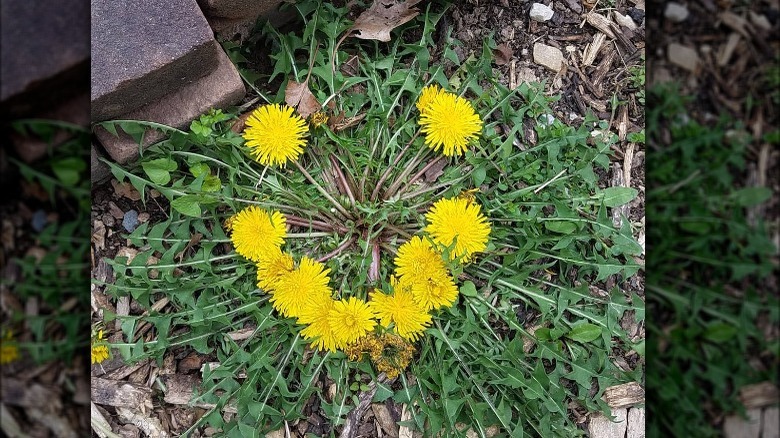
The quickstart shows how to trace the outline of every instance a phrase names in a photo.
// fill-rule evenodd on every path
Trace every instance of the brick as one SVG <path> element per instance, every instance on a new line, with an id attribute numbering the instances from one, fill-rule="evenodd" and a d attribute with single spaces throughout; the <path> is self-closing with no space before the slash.
<path id="1" fill-rule="evenodd" d="M 96 122 L 114 118 L 121 114 L 127 114 L 209 74 L 216 69 L 220 47 L 214 38 L 213 33 L 195 0 L 171 0 L 163 2 L 156 0 L 140 0 L 129 2 L 122 0 L 92 0 L 92 119 Z"/>
<path id="2" fill-rule="evenodd" d="M 281 0 L 198 0 L 204 14 L 210 17 L 216 17 L 234 19 L 264 16 L 277 8 L 282 3 Z"/>
<path id="3" fill-rule="evenodd" d="M 211 108 L 225 108 L 238 102 L 244 96 L 246 91 L 238 72 L 226 55 L 220 50 L 217 69 L 207 76 L 139 109 L 123 115 L 117 119 L 151 121 L 183 129 L 188 128 L 191 121 Z M 129 136 L 119 130 L 120 136 L 116 137 L 101 127 L 96 127 L 95 134 L 111 158 L 118 163 L 124 164 L 137 158 L 139 149 L 138 144 Z M 164 139 L 164 134 L 155 130 L 149 130 L 144 137 L 143 148 Z"/>
<path id="4" fill-rule="evenodd" d="M 80 89 L 86 90 L 89 86 L 88 77 L 90 47 L 89 30 L 89 0 L 3 0 L 0 4 L 0 76 L 0 106 L 3 114 L 15 117 L 28 117 L 64 101 L 78 93 Z"/>

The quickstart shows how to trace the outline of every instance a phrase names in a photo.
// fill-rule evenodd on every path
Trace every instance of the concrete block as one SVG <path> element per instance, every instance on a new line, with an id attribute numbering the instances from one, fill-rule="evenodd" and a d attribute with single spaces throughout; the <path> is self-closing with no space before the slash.
<path id="1" fill-rule="evenodd" d="M 207 22 L 195 0 L 171 0 L 163 2 L 155 0 L 140 0 L 129 2 L 122 0 L 92 0 L 92 118 L 95 122 L 109 119 L 131 112 L 207 75 L 216 69 L 220 49 Z"/>
<path id="2" fill-rule="evenodd" d="M 183 129 L 188 128 L 191 121 L 212 108 L 225 108 L 236 103 L 242 99 L 246 91 L 239 74 L 225 53 L 220 50 L 217 58 L 218 66 L 216 70 L 195 82 L 185 86 L 160 99 L 134 111 L 122 115 L 116 119 L 151 121 Z M 119 138 L 100 127 L 96 127 L 95 133 L 100 142 L 114 161 L 123 164 L 138 158 L 139 146 L 130 136 L 119 130 Z M 146 147 L 163 139 L 164 134 L 156 130 L 148 130 L 141 146 Z"/>
<path id="3" fill-rule="evenodd" d="M 264 15 L 277 8 L 283 2 L 280 0 L 198 0 L 201 7 L 205 15 L 212 17 L 228 18 L 232 19 L 253 17 L 254 18 Z"/>
<path id="4" fill-rule="evenodd" d="M 0 76 L 0 105 L 3 115 L 18 117 L 28 117 L 56 105 L 78 93 L 79 88 L 85 90 L 89 88 L 88 75 L 90 48 L 89 30 L 90 6 L 89 0 L 3 0 L 0 4 Z"/>

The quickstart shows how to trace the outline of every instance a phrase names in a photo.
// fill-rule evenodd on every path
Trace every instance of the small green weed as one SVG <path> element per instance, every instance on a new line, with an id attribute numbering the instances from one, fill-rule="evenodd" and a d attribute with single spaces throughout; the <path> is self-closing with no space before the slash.
<path id="1" fill-rule="evenodd" d="M 641 252 L 627 220 L 616 229 L 608 211 L 635 199 L 633 188 L 598 188 L 597 169 L 607 170 L 616 136 L 608 131 L 608 123 L 589 116 L 578 128 L 547 120 L 554 97 L 545 96 L 543 84 L 524 84 L 512 91 L 498 83 L 491 68 L 493 41 L 485 41 L 483 52 L 460 62 L 453 50 L 456 41 L 450 40 L 443 53 L 455 70 L 448 78 L 441 63 L 431 61 L 432 32 L 441 16 L 431 5 L 387 44 L 339 39 L 349 27 L 346 10 L 326 2 L 297 4 L 304 32 L 283 35 L 269 26 L 257 37 L 273 47 L 273 70 L 268 78 L 251 71 L 252 45 L 228 48 L 251 87 L 267 102 L 282 102 L 289 81 L 306 82 L 319 103 L 324 102 L 333 124 L 312 129 L 306 149 L 295 166 L 264 168 L 250 158 L 243 137 L 229 129 L 239 114 L 214 110 L 193 123 L 189 132 L 146 123 L 124 121 L 102 123 L 109 130 L 121 129 L 139 139 L 145 126 L 165 130 L 171 138 L 145 150 L 141 162 L 129 169 L 110 164 L 115 178 L 132 182 L 145 199 L 152 187 L 171 202 L 167 221 L 142 224 L 126 238 L 141 251 L 129 262 L 121 257 L 111 261 L 117 282 L 105 285 L 108 294 L 133 297 L 145 310 L 165 300 L 170 311 L 118 317 L 126 342 L 112 344 L 128 362 L 151 357 L 161 362 L 169 349 L 183 346 L 214 357 L 220 367 L 206 369 L 194 402 L 214 406 L 190 430 L 207 423 L 230 437 L 256 436 L 300 418 L 309 399 L 320 406 L 334 427 L 342 424 L 370 380 L 377 384 L 375 402 L 391 399 L 407 405 L 413 416 L 404 425 L 431 433 L 441 431 L 448 436 L 465 436 L 464 425 L 482 436 L 491 425 L 511 436 L 583 436 L 568 414 L 572 402 L 590 411 L 609 409 L 600 397 L 608 386 L 642 379 L 642 365 L 627 373 L 613 364 L 612 356 L 633 350 L 644 356 L 644 342 L 632 342 L 619 323 L 627 310 L 640 322 L 644 320 L 644 301 L 637 295 L 626 296 L 617 285 L 606 298 L 592 295 L 589 288 L 612 276 L 619 283 L 641 269 L 632 258 Z M 368 361 L 349 361 L 343 352 L 316 353 L 308 348 L 294 319 L 279 316 L 257 283 L 256 266 L 234 252 L 222 223 L 249 204 L 283 212 L 295 228 L 285 236 L 285 249 L 295 255 L 322 256 L 331 272 L 331 284 L 340 295 L 365 297 L 371 289 L 387 287 L 395 249 L 424 226 L 424 212 L 437 200 L 471 193 L 492 225 L 488 248 L 469 264 L 449 266 L 461 287 L 457 303 L 433 313 L 433 323 L 415 344 L 418 352 L 407 371 L 394 381 L 383 381 Z M 446 158 L 436 176 L 424 175 L 438 159 L 419 135 L 415 103 L 423 87 L 432 83 L 467 97 L 484 122 L 481 136 L 461 158 Z M 151 323 L 156 333 L 150 342 L 135 332 L 141 323 Z M 255 84 L 283 80 L 275 96 Z M 536 142 L 522 141 L 527 120 L 534 127 Z M 238 412 L 227 422 L 220 410 L 232 405 Z"/>
<path id="2" fill-rule="evenodd" d="M 23 324 L 32 331 L 33 341 L 18 344 L 38 363 L 59 359 L 68 361 L 77 350 L 86 346 L 88 342 L 87 318 L 89 274 L 88 258 L 89 250 L 89 237 L 90 181 L 88 173 L 89 132 L 82 127 L 51 120 L 18 120 L 11 126 L 21 134 L 34 136 L 50 143 L 56 131 L 65 130 L 74 134 L 71 139 L 51 150 L 47 158 L 31 166 L 15 160 L 13 162 L 27 181 L 39 184 L 49 195 L 50 205 L 43 207 L 58 211 L 60 220 L 49 223 L 38 233 L 33 234 L 34 244 L 43 249 L 44 253 L 40 259 L 30 256 L 15 260 L 20 268 L 23 281 L 6 284 L 17 297 L 24 299 L 34 297 L 39 299 L 42 310 L 40 315 L 15 314 L 8 324 L 13 327 Z"/>
<path id="3" fill-rule="evenodd" d="M 766 225 L 749 226 L 745 209 L 769 200 L 771 189 L 735 186 L 745 168 L 745 153 L 750 137 L 726 136 L 727 129 L 741 129 L 738 124 L 723 119 L 714 126 L 701 125 L 687 116 L 688 99 L 680 94 L 675 85 L 650 89 L 651 109 L 648 115 L 649 146 L 655 149 L 648 156 L 648 181 L 647 204 L 649 257 L 647 269 L 648 306 L 655 317 L 648 322 L 649 356 L 656 358 L 647 375 L 647 386 L 653 389 L 648 400 L 655 408 L 647 426 L 651 436 L 720 436 L 721 432 L 712 425 L 711 413 L 732 412 L 742 408 L 737 398 L 739 388 L 748 384 L 777 378 L 778 343 L 767 344 L 756 321 L 766 316 L 773 325 L 780 320 L 777 298 L 754 286 L 773 271 L 771 258 L 777 251 L 768 236 Z M 747 357 L 758 357 L 768 368 L 756 367 Z M 728 286 L 741 291 L 742 297 L 727 293 Z M 664 142 L 662 129 L 668 129 L 671 141 Z"/>

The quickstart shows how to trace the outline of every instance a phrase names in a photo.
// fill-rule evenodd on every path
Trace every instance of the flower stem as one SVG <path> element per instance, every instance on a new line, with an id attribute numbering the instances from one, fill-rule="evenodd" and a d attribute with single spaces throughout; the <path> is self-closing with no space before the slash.
<path id="1" fill-rule="evenodd" d="M 403 181 L 419 164 L 423 160 L 428 156 L 431 150 L 429 148 L 419 149 L 421 150 L 417 154 L 406 167 L 403 171 L 383 194 L 383 199 L 387 200 L 393 196 L 398 190 Z"/>
<path id="2" fill-rule="evenodd" d="M 316 260 L 319 262 L 324 262 L 338 255 L 351 245 L 357 238 L 353 235 L 344 241 L 335 249 L 329 253 Z"/>
<path id="3" fill-rule="evenodd" d="M 369 268 L 368 273 L 368 280 L 371 282 L 375 282 L 379 279 L 380 251 L 379 243 L 376 239 L 372 243 L 372 261 Z"/>
<path id="4" fill-rule="evenodd" d="M 371 195 L 371 202 L 376 201 L 380 190 L 382 186 L 389 176 L 391 172 L 395 167 L 403 156 L 413 143 L 415 139 L 419 136 L 420 130 L 418 129 L 409 141 L 395 158 L 392 163 L 385 171 L 381 176 L 378 182 Z"/>
<path id="5" fill-rule="evenodd" d="M 292 225 L 303 227 L 310 227 L 310 228 L 322 231 L 332 231 L 347 232 L 348 230 L 344 227 L 339 225 L 335 225 L 327 222 L 316 220 L 307 219 L 305 218 L 292 215 L 285 215 L 287 222 Z"/>
<path id="6" fill-rule="evenodd" d="M 402 194 L 406 192 L 413 183 L 423 175 L 431 168 L 445 157 L 441 155 L 435 159 L 431 161 L 411 178 L 404 186 L 400 191 Z"/>
<path id="7" fill-rule="evenodd" d="M 331 155 L 330 157 L 330 161 L 335 174 L 339 179 L 345 193 L 343 194 L 347 195 L 350 200 L 350 205 L 355 205 L 356 201 L 351 189 L 349 183 L 341 169 L 338 164 L 337 160 Z"/>
<path id="8" fill-rule="evenodd" d="M 311 184 L 334 206 L 336 210 L 340 213 L 347 219 L 353 219 L 350 213 L 319 184 L 313 178 L 297 161 L 294 161 L 295 164 L 302 173 Z"/>

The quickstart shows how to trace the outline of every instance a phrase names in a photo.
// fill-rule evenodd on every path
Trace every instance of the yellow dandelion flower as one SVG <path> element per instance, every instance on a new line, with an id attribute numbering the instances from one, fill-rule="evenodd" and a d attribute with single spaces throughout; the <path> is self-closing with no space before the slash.
<path id="1" fill-rule="evenodd" d="M 473 253 L 485 251 L 490 231 L 490 226 L 482 212 L 480 205 L 465 199 L 451 198 L 438 200 L 426 215 L 427 225 L 425 229 L 436 243 L 448 247 L 455 242 L 454 248 L 451 252 L 451 258 L 462 257 L 464 261 L 468 261 Z"/>
<path id="2" fill-rule="evenodd" d="M 354 297 L 351 297 L 347 300 L 336 301 L 333 308 L 329 313 L 329 323 L 340 347 L 346 346 L 354 342 L 374 329 L 376 323 L 373 319 L 374 315 L 367 303 Z"/>
<path id="3" fill-rule="evenodd" d="M 404 277 L 406 282 L 413 283 L 425 282 L 429 277 L 429 273 L 441 270 L 446 269 L 444 262 L 441 256 L 433 247 L 429 241 L 419 236 L 416 236 L 403 244 L 399 247 L 394 262 L 396 267 L 395 271 L 397 275 Z"/>
<path id="4" fill-rule="evenodd" d="M 91 346 L 91 363 L 93 364 L 100 363 L 109 358 L 109 349 L 107 344 L 104 340 L 103 335 L 103 330 L 99 330 L 96 336 L 92 339 Z"/>
<path id="5" fill-rule="evenodd" d="M 442 92 L 435 96 L 422 113 L 419 122 L 422 127 L 421 132 L 425 134 L 425 143 L 436 152 L 442 147 L 444 156 L 458 156 L 464 153 L 470 140 L 476 138 L 482 127 L 482 122 L 480 118 L 475 112 L 471 104 L 465 99 L 448 92 Z"/>
<path id="6" fill-rule="evenodd" d="M 285 275 L 294 270 L 294 262 L 291 254 L 282 251 L 278 248 L 274 248 L 266 256 L 261 258 L 257 265 L 257 287 L 269 293 L 274 290 L 278 281 Z"/>
<path id="7" fill-rule="evenodd" d="M 330 270 L 325 268 L 323 264 L 307 257 L 303 257 L 298 267 L 288 273 L 283 275 L 276 280 L 274 289 L 270 300 L 277 311 L 285 317 L 299 317 L 303 308 L 307 301 L 322 296 L 330 297 L 332 292 L 328 285 L 329 279 L 328 275 Z"/>
<path id="8" fill-rule="evenodd" d="M 317 128 L 324 124 L 328 122 L 328 117 L 326 113 L 322 112 L 316 112 L 310 116 L 310 124 L 315 128 Z"/>
<path id="9" fill-rule="evenodd" d="M 330 296 L 320 295 L 316 295 L 307 301 L 302 308 L 298 319 L 298 323 L 308 325 L 300 332 L 304 339 L 313 340 L 311 347 L 321 351 L 326 350 L 335 353 L 338 343 L 329 321 L 329 314 L 333 307 L 335 302 Z"/>
<path id="10" fill-rule="evenodd" d="M 440 270 L 430 272 L 426 280 L 411 283 L 411 288 L 414 300 L 417 304 L 427 311 L 450 306 L 454 303 L 458 295 L 458 290 L 453 278 L 445 268 Z"/>
<path id="11" fill-rule="evenodd" d="M 286 220 L 283 214 L 276 211 L 269 213 L 255 206 L 249 206 L 235 215 L 232 224 L 233 228 L 231 238 L 237 253 L 256 263 L 264 257 L 274 253 L 282 245 L 286 230 Z"/>
<path id="12" fill-rule="evenodd" d="M 385 294 L 378 290 L 373 293 L 369 302 L 369 306 L 374 311 L 382 326 L 387 327 L 393 322 L 396 332 L 402 337 L 413 341 L 417 339 L 420 335 L 431 322 L 431 315 L 420 305 L 415 301 L 411 286 L 407 287 L 403 286 L 397 284 L 392 295 Z"/>
<path id="13" fill-rule="evenodd" d="M 231 233 L 233 230 L 233 222 L 236 216 L 235 214 L 230 216 L 223 221 L 223 228 L 226 232 Z"/>
<path id="14" fill-rule="evenodd" d="M 444 92 L 437 84 L 432 84 L 422 89 L 416 105 L 418 110 L 421 114 L 425 114 L 428 108 L 438 95 Z"/>
<path id="15" fill-rule="evenodd" d="M 285 105 L 273 104 L 262 106 L 253 111 L 246 121 L 246 128 L 243 135 L 252 156 L 261 164 L 271 166 L 279 165 L 284 166 L 289 160 L 297 160 L 306 144 L 307 126 L 305 120 L 296 114 L 292 108 Z"/>
<path id="16" fill-rule="evenodd" d="M 0 339 L 0 365 L 6 364 L 14 361 L 18 360 L 19 356 L 19 351 L 18 346 L 13 337 L 13 332 L 8 329 Z"/>

